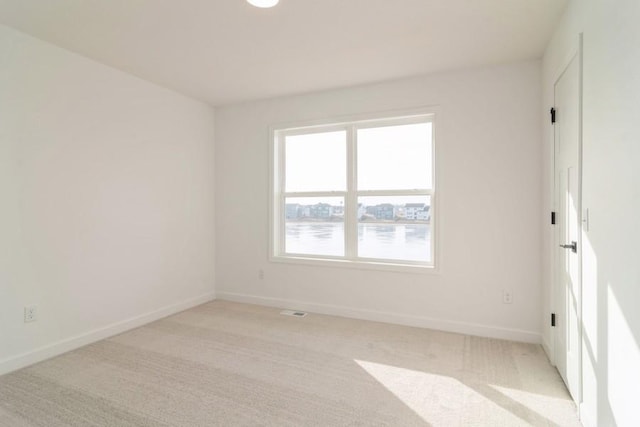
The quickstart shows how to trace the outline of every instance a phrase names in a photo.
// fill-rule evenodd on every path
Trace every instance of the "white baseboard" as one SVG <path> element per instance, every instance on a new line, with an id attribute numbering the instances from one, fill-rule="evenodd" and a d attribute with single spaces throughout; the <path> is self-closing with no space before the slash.
<path id="1" fill-rule="evenodd" d="M 276 298 L 256 296 L 225 292 L 217 292 L 217 299 L 268 306 L 286 309 L 300 310 L 330 315 L 417 327 L 432 329 L 463 334 L 516 341 L 538 344 L 541 344 L 541 333 L 469 323 L 415 316 L 347 307 L 312 303 Z"/>
<path id="2" fill-rule="evenodd" d="M 215 293 L 211 292 L 160 309 L 118 322 L 72 337 L 68 338 L 4 360 L 0 360 L 0 375 L 8 373 L 45 360 L 98 341 L 121 333 L 185 310 L 204 303 L 211 301 L 215 299 Z"/>

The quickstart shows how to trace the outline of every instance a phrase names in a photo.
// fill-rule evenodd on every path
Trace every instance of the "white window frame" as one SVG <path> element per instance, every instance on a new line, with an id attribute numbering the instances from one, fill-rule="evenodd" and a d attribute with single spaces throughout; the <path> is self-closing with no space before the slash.
<path id="1" fill-rule="evenodd" d="M 439 232 L 438 226 L 436 135 L 436 120 L 437 108 L 425 108 L 410 111 L 374 114 L 330 120 L 272 126 L 270 130 L 270 203 L 269 213 L 270 237 L 269 259 L 273 262 L 388 270 L 396 271 L 437 273 L 439 256 L 437 252 Z M 431 122 L 432 126 L 432 189 L 400 190 L 357 190 L 357 129 L 364 128 L 383 127 Z M 430 196 L 431 205 L 430 210 L 431 261 L 427 262 L 357 257 L 358 237 L 357 199 L 363 196 Z M 347 190 L 341 191 L 285 192 L 285 137 L 318 132 L 327 132 L 345 130 L 347 137 Z M 285 202 L 287 197 L 343 197 L 345 201 L 344 228 L 345 256 L 298 254 L 289 254 L 285 252 Z"/>

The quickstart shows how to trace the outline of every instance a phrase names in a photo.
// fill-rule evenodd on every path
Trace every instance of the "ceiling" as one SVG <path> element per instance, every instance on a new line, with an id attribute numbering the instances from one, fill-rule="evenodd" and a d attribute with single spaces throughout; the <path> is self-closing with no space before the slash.
<path id="1" fill-rule="evenodd" d="M 4 24 L 116 68 L 215 105 L 383 81 L 433 72 L 540 58 L 567 0 L 281 0 L 279 5 L 271 9 L 258 9 L 247 4 L 245 0 L 0 0 L 0 23 Z"/>

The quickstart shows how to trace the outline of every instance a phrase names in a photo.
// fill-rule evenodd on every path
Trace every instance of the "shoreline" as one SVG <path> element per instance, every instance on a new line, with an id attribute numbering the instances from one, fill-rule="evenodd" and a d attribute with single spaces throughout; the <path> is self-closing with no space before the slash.
<path id="1" fill-rule="evenodd" d="M 358 225 L 431 225 L 430 221 L 411 222 L 393 221 L 387 221 L 383 222 L 379 221 L 358 221 Z M 299 224 L 303 225 L 306 224 L 310 225 L 319 224 L 344 224 L 344 221 L 309 221 L 285 220 L 285 224 Z"/>

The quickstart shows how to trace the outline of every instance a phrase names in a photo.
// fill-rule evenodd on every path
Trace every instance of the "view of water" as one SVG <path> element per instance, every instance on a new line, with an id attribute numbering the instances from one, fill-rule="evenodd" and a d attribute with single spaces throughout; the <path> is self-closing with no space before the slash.
<path id="1" fill-rule="evenodd" d="M 431 261 L 431 232 L 429 224 L 358 223 L 358 253 L 359 257 L 372 258 L 423 261 Z M 344 222 L 291 222 L 287 221 L 286 226 L 286 253 L 344 256 L 344 243 Z"/>

